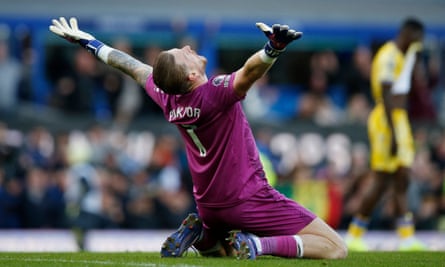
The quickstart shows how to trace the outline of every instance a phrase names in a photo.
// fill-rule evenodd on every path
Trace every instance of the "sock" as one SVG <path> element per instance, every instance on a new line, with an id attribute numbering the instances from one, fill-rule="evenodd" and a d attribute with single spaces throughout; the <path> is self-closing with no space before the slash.
<path id="1" fill-rule="evenodd" d="M 201 247 L 199 241 L 195 247 L 199 252 L 202 256 L 207 257 L 216 257 L 221 256 L 222 250 L 224 249 L 221 243 L 218 241 L 213 247 L 207 248 L 203 247 L 201 243 Z"/>
<path id="2" fill-rule="evenodd" d="M 205 251 L 212 250 L 216 247 L 221 245 L 218 239 L 214 238 L 209 232 L 206 228 L 203 228 L 201 235 L 199 240 L 192 245 L 198 250 L 201 251 Z"/>
<path id="3" fill-rule="evenodd" d="M 411 213 L 407 213 L 407 214 L 401 217 L 397 220 L 397 232 L 400 238 L 405 240 L 413 237 L 414 235 L 415 229 L 413 220 L 413 216 Z"/>
<path id="4" fill-rule="evenodd" d="M 356 217 L 355 216 L 350 224 L 347 232 L 348 236 L 350 236 L 354 238 L 361 238 L 366 233 L 369 223 L 369 219 L 363 217 L 357 216 Z"/>
<path id="5" fill-rule="evenodd" d="M 303 257 L 303 246 L 301 238 L 298 236 L 277 236 L 273 237 L 265 237 L 259 238 L 261 247 L 260 250 L 257 245 L 257 250 L 260 251 L 262 255 L 270 255 L 282 257 L 293 258 L 297 257 L 299 258 Z"/>

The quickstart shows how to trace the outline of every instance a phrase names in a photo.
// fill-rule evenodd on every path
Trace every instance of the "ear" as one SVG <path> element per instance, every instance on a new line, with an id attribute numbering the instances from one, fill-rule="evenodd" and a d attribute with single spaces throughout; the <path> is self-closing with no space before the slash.
<path id="1" fill-rule="evenodd" d="M 191 71 L 188 75 L 188 77 L 187 75 L 189 81 L 195 81 L 197 79 L 198 75 L 199 74 L 195 71 Z"/>

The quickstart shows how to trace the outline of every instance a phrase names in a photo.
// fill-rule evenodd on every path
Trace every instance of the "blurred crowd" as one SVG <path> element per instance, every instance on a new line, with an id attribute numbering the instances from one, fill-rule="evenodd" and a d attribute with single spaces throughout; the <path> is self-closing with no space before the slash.
<path id="1" fill-rule="evenodd" d="M 0 29 L 0 111 L 3 115 L 12 114 L 22 105 L 42 98 L 48 108 L 67 117 L 71 115 L 83 115 L 101 122 L 111 122 L 109 127 L 99 123 L 91 125 L 88 129 L 74 129 L 58 131 L 42 125 L 25 130 L 0 122 L 0 228 L 72 228 L 85 230 L 110 228 L 145 229 L 176 228 L 186 214 L 195 209 L 192 194 L 192 185 L 182 144 L 175 134 L 154 134 L 148 121 L 146 130 L 132 130 L 131 123 L 137 116 L 162 116 L 159 109 L 131 79 L 101 63 L 82 48 L 54 46 L 47 50 L 46 77 L 51 90 L 44 96 L 35 96 L 32 69 L 36 55 L 26 34 L 20 38 L 21 50 L 12 54 L 7 30 Z M 341 125 L 354 124 L 364 127 L 373 102 L 370 95 L 369 72 L 374 48 L 369 46 L 359 46 L 347 56 L 331 50 L 307 51 L 298 68 L 306 71 L 294 74 L 299 83 L 278 83 L 274 73 L 265 76 L 255 84 L 243 103 L 245 111 L 252 123 L 256 121 L 292 124 L 309 121 L 320 127 L 338 127 L 338 131 L 326 136 L 316 132 L 297 134 L 260 129 L 255 132 L 264 165 L 271 183 L 284 194 L 304 204 L 337 229 L 346 228 L 369 181 L 368 150 L 366 142 L 355 142 L 341 130 Z M 421 229 L 445 229 L 445 134 L 439 124 L 444 112 L 440 75 L 440 57 L 433 49 L 415 69 L 409 109 L 413 122 L 428 123 L 425 127 L 414 127 L 417 153 L 412 172 L 412 182 L 409 193 L 410 206 L 415 212 L 417 227 Z M 162 48 L 153 46 L 136 49 L 128 39 L 118 38 L 111 45 L 151 64 Z M 392 227 L 392 207 L 383 200 L 371 223 L 371 228 L 384 229 Z M 222 66 L 213 72 L 233 71 L 237 67 Z"/>
<path id="2" fill-rule="evenodd" d="M 102 121 L 112 121 L 115 125 L 125 129 L 135 117 L 142 115 L 160 115 L 160 110 L 132 79 L 97 60 L 83 48 L 71 45 L 51 44 L 46 47 L 44 66 L 36 66 L 36 59 L 40 56 L 33 46 L 31 33 L 26 30 L 15 32 L 13 39 L 9 27 L 0 24 L 0 70 L 3 74 L 0 78 L 0 111 L 4 113 L 13 112 L 25 104 L 37 103 L 65 115 L 80 114 L 93 117 Z M 245 102 L 245 111 L 251 120 L 270 121 L 290 121 L 301 120 L 310 121 L 322 126 L 333 126 L 348 123 L 365 124 L 369 112 L 373 104 L 369 80 L 370 68 L 373 54 L 383 41 L 378 39 L 368 44 L 359 44 L 348 51 L 336 51 L 325 48 L 315 50 L 289 51 L 285 57 L 280 58 L 275 67 L 257 83 Z M 413 85 L 410 96 L 409 110 L 411 119 L 415 121 L 445 124 L 445 110 L 443 89 L 444 85 L 440 78 L 443 71 L 443 48 L 440 44 L 440 40 L 428 40 L 421 62 L 414 68 Z M 131 40 L 123 37 L 107 40 L 110 45 L 152 65 L 157 55 L 164 48 L 155 44 L 135 45 Z M 228 63 L 222 58 L 213 60 L 222 64 L 210 67 L 208 75 L 214 75 L 224 72 L 228 73 L 238 69 L 246 58 L 239 58 L 240 64 Z M 200 48 L 198 40 L 189 36 L 179 34 L 177 38 L 177 48 L 187 44 L 199 52 Z M 244 48 L 243 53 L 239 54 L 235 51 L 220 53 L 225 57 L 231 58 L 245 54 L 250 55 L 250 49 Z M 36 87 L 46 87 L 41 91 Z"/>
<path id="3" fill-rule="evenodd" d="M 149 131 L 123 131 L 95 124 L 84 131 L 53 132 L 41 125 L 26 132 L 10 128 L 3 122 L 0 126 L 0 228 L 73 228 L 86 230 L 91 229 L 121 228 L 128 229 L 153 229 L 176 228 L 186 214 L 195 209 L 192 193 L 192 185 L 182 144 L 175 134 L 156 135 Z M 286 132 L 272 132 L 265 127 L 255 132 L 264 165 L 271 184 L 284 194 L 302 203 L 337 229 L 344 229 L 357 208 L 357 204 L 369 182 L 368 153 L 366 142 L 354 142 L 345 133 L 337 132 L 324 136 L 316 132 L 309 132 L 298 135 Z M 412 172 L 412 182 L 409 192 L 409 205 L 414 211 L 418 229 L 445 229 L 445 131 L 430 132 L 425 128 L 418 128 L 415 132 L 417 153 Z M 371 221 L 371 229 L 387 229 L 392 227 L 393 207 L 384 200 Z"/>
<path id="4" fill-rule="evenodd" d="M 93 125 L 86 131 L 61 132 L 54 134 L 44 127 L 37 127 L 26 133 L 10 129 L 4 123 L 0 127 L 0 160 L 2 164 L 0 171 L 0 228 L 65 228 L 70 227 L 82 229 L 125 228 L 133 229 L 156 228 L 175 228 L 186 214 L 194 209 L 191 193 L 191 183 L 181 145 L 176 136 L 164 135 L 157 138 L 150 132 L 139 132 L 124 134 L 119 131 L 109 131 L 98 125 Z"/>

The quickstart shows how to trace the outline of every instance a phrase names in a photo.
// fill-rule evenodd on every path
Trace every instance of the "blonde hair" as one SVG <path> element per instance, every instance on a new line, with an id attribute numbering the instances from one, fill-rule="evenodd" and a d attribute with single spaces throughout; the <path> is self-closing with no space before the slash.
<path id="1" fill-rule="evenodd" d="M 153 69 L 153 75 L 154 83 L 163 91 L 168 94 L 174 95 L 177 94 L 184 94 L 189 92 L 190 84 L 187 78 L 187 71 L 185 66 L 181 64 L 177 64 L 175 59 L 173 55 L 167 51 L 162 51 L 158 56 L 154 64 Z"/>

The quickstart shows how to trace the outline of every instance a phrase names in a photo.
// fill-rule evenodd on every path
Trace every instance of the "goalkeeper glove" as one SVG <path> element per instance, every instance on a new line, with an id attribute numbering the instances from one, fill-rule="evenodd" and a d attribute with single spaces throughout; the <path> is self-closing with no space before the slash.
<path id="1" fill-rule="evenodd" d="M 105 46 L 106 47 L 103 43 L 95 39 L 95 37 L 88 33 L 79 30 L 78 26 L 77 19 L 73 17 L 69 19 L 69 25 L 65 17 L 60 17 L 59 20 L 55 19 L 52 20 L 52 25 L 49 26 L 49 30 L 61 37 L 73 43 L 78 43 L 83 47 L 96 56 L 100 57 L 98 54 L 100 49 Z"/>
<path id="2" fill-rule="evenodd" d="M 289 29 L 288 25 L 275 24 L 271 27 L 259 21 L 256 25 L 266 36 L 269 40 L 264 47 L 265 52 L 269 57 L 274 58 L 278 57 L 285 49 L 287 45 L 293 41 L 298 39 L 302 37 L 303 32 L 298 32 L 292 29 Z"/>

